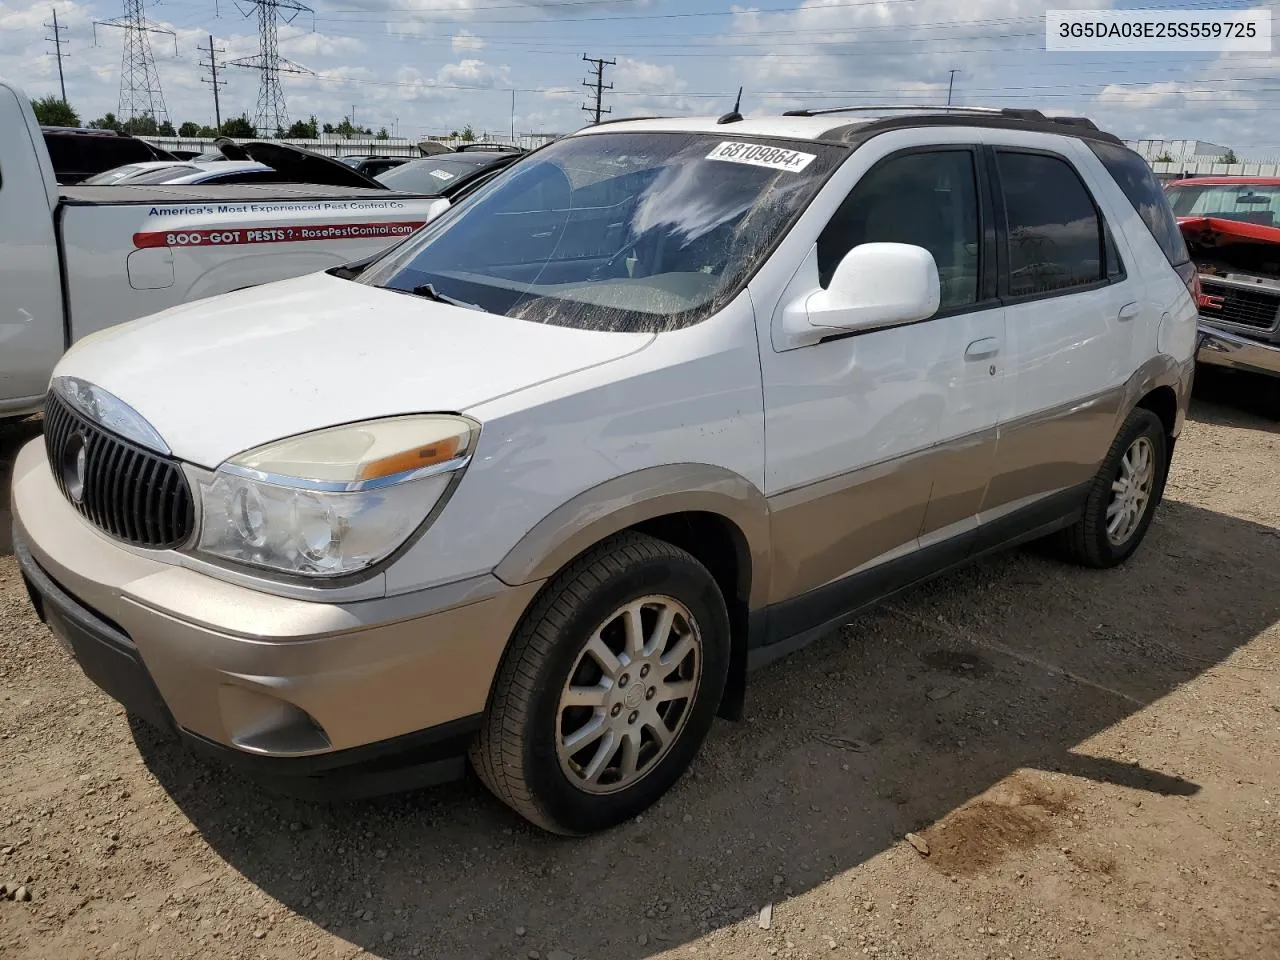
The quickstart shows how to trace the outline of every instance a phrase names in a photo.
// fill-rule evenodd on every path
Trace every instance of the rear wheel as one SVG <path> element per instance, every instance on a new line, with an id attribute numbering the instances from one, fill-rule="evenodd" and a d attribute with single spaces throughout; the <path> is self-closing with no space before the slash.
<path id="1" fill-rule="evenodd" d="M 584 835 L 632 818 L 657 800 L 688 767 L 712 723 L 725 684 L 729 653 L 729 625 L 723 597 L 710 573 L 689 553 L 652 537 L 627 532 L 603 542 L 570 565 L 550 583 L 518 629 L 502 663 L 484 725 L 471 753 L 472 764 L 487 788 L 523 816 L 549 831 Z"/>
<path id="2" fill-rule="evenodd" d="M 1085 566 L 1107 568 L 1123 563 L 1137 548 L 1145 536 L 1163 494 L 1167 467 L 1167 439 L 1162 421 L 1148 409 L 1137 408 L 1128 416 L 1091 486 L 1082 519 L 1062 533 L 1061 542 L 1070 559 Z"/>

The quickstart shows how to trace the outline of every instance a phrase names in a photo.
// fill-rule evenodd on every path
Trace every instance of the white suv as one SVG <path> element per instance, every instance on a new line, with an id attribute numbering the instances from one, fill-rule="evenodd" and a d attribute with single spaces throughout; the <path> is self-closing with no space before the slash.
<path id="1" fill-rule="evenodd" d="M 715 717 L 740 714 L 747 671 L 818 636 L 872 601 L 999 547 L 1055 533 L 1073 559 L 1098 568 L 1123 562 L 1142 541 L 1160 497 L 1190 393 L 1196 332 L 1193 270 L 1163 194 L 1141 159 L 1086 121 L 977 109 L 854 119 L 832 115 L 641 120 L 595 126 L 532 153 L 416 235 L 367 262 L 190 304 L 83 339 L 58 365 L 47 400 L 45 437 L 22 450 L 13 478 L 16 550 L 36 607 L 93 680 L 132 710 L 284 790 L 345 795 L 420 784 L 462 772 L 465 753 L 490 789 L 531 821 L 558 833 L 587 833 L 633 817 L 667 791 L 691 762 Z"/>

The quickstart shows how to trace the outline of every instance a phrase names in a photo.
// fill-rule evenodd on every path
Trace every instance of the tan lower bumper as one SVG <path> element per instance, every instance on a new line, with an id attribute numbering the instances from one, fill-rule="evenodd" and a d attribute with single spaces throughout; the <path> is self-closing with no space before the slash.
<path id="1" fill-rule="evenodd" d="M 344 750 L 418 732 L 482 712 L 506 642 L 539 584 L 511 588 L 491 577 L 385 599 L 335 605 L 283 598 L 225 582 L 124 547 L 106 538 L 79 516 L 56 487 L 40 440 L 21 450 L 13 474 L 13 512 L 16 529 L 40 568 L 67 594 L 100 617 L 113 621 L 134 645 L 177 726 L 206 739 L 250 753 L 285 757 Z"/>

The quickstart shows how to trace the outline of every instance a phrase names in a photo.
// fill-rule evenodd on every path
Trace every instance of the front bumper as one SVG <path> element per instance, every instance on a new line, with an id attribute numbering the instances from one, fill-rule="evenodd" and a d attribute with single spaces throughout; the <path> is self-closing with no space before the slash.
<path id="1" fill-rule="evenodd" d="M 1223 367 L 1267 376 L 1280 377 L 1280 346 L 1263 343 L 1201 322 L 1199 326 L 1199 337 L 1196 359 L 1199 364 Z"/>
<path id="2" fill-rule="evenodd" d="M 39 438 L 19 452 L 12 480 L 15 552 L 36 609 L 94 682 L 134 713 L 280 789 L 300 795 L 362 795 L 445 779 L 462 771 L 460 757 L 478 724 L 505 645 L 538 584 L 513 588 L 487 577 L 392 598 L 337 604 L 283 598 L 225 582 L 111 541 L 81 518 L 57 489 Z"/>

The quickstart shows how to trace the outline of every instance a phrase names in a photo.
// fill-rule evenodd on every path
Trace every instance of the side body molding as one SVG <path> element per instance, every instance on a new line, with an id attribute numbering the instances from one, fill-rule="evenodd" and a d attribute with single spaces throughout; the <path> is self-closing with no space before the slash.
<path id="1" fill-rule="evenodd" d="M 765 607 L 770 579 L 770 531 L 768 502 L 758 488 L 743 477 L 723 468 L 705 464 L 685 463 L 651 467 L 609 480 L 574 497 L 541 520 L 509 552 L 493 571 L 498 578 L 512 586 L 549 578 L 579 554 L 610 535 L 646 521 L 678 513 L 697 512 L 719 515 L 731 525 L 741 561 L 748 561 L 750 574 L 747 601 L 752 611 Z"/>

